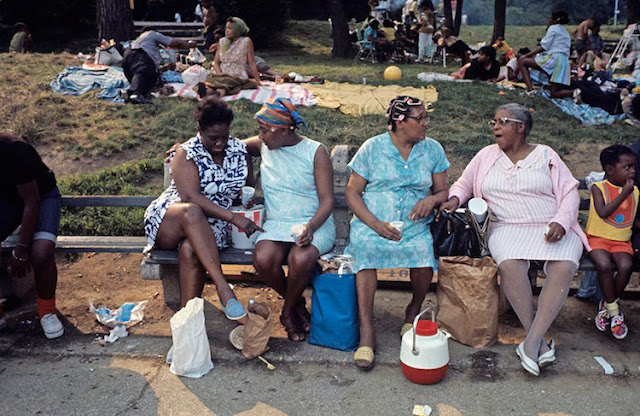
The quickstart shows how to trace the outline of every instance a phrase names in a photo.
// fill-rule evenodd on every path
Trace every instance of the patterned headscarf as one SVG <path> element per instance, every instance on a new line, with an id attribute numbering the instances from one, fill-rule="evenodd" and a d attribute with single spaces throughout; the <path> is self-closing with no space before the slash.
<path id="1" fill-rule="evenodd" d="M 411 107 L 416 107 L 424 105 L 423 101 L 417 98 L 408 96 L 399 96 L 393 99 L 392 99 L 385 114 L 387 118 L 388 130 L 393 131 L 395 126 L 395 122 L 404 120 L 409 113 Z M 429 112 L 433 111 L 433 107 L 431 103 L 427 103 L 426 110 Z"/>
<path id="2" fill-rule="evenodd" d="M 249 33 L 249 29 L 245 22 L 241 18 L 237 17 L 231 17 L 227 20 L 232 24 L 232 37 L 230 38 L 227 37 L 227 42 L 222 43 L 222 48 L 221 53 L 224 54 L 226 53 L 232 43 L 241 36 L 245 36 Z"/>
<path id="3" fill-rule="evenodd" d="M 285 127 L 302 125 L 307 130 L 306 122 L 302 119 L 289 99 L 283 98 L 277 98 L 275 99 L 271 99 L 265 103 L 259 111 L 255 114 L 254 118 L 259 121 L 275 127 Z"/>

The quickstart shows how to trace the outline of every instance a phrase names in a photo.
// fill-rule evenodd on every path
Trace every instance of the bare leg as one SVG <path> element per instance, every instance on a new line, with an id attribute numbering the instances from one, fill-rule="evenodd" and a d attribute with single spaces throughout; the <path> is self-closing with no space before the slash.
<path id="1" fill-rule="evenodd" d="M 231 290 L 222 272 L 218 249 L 215 237 L 201 208 L 194 204 L 188 203 L 174 203 L 166 212 L 157 234 L 156 245 L 162 249 L 175 249 L 182 240 L 188 239 L 200 263 L 208 273 L 214 282 L 221 301 L 224 305 L 235 296 Z"/>
<path id="2" fill-rule="evenodd" d="M 562 85 L 554 83 L 550 83 L 550 97 L 553 98 L 561 98 L 572 97 L 573 95 L 573 89 L 571 89 L 567 86 Z"/>
<path id="3" fill-rule="evenodd" d="M 34 270 L 36 289 L 38 297 L 42 299 L 51 299 L 55 298 L 55 293 L 57 282 L 57 270 L 54 253 L 55 244 L 49 240 L 39 239 L 33 241 L 31 252 L 31 263 Z"/>
<path id="4" fill-rule="evenodd" d="M 538 69 L 538 70 L 542 69 L 536 63 L 533 57 L 524 58 L 526 57 L 522 57 L 518 59 L 518 69 L 522 76 L 523 80 L 527 87 L 527 91 L 531 91 L 533 89 L 532 82 L 530 76 L 529 68 Z"/>
<path id="5" fill-rule="evenodd" d="M 375 349 L 375 334 L 373 326 L 373 310 L 375 293 L 377 286 L 377 271 L 373 269 L 360 270 L 356 275 L 356 287 L 358 303 L 359 317 L 359 323 L 360 341 L 359 346 L 367 346 Z"/>
<path id="6" fill-rule="evenodd" d="M 304 247 L 293 245 L 288 256 L 288 261 L 289 271 L 287 281 L 287 288 L 283 307 L 282 316 L 294 320 L 297 324 L 305 333 L 309 331 L 310 327 L 310 322 L 306 308 L 303 303 L 304 310 L 300 309 L 300 300 L 305 300 L 302 296 L 304 290 L 308 287 L 319 256 L 319 252 L 315 246 L 311 245 Z"/>
<path id="7" fill-rule="evenodd" d="M 407 306 L 405 312 L 405 323 L 412 323 L 415 317 L 417 316 L 421 309 L 422 304 L 425 298 L 429 288 L 429 286 L 433 277 L 433 268 L 415 268 L 410 270 L 410 278 L 412 285 L 413 292 L 411 301 Z"/>
<path id="8" fill-rule="evenodd" d="M 533 305 L 533 297 L 531 285 L 528 276 L 529 262 L 525 260 L 509 259 L 500 263 L 499 267 L 500 283 L 504 293 L 514 310 L 527 334 L 529 333 L 532 324 L 535 316 Z M 543 339 L 540 346 L 540 352 L 544 353 L 550 349 Z M 539 355 L 532 356 L 529 358 L 537 358 Z"/>
<path id="9" fill-rule="evenodd" d="M 604 296 L 605 301 L 608 303 L 614 302 L 616 298 L 616 292 L 614 284 L 611 257 L 610 253 L 602 249 L 594 249 L 588 254 L 596 267 L 598 274 L 598 278 L 600 287 Z"/>
<path id="10" fill-rule="evenodd" d="M 254 267 L 260 276 L 267 285 L 275 290 L 281 297 L 286 297 L 287 289 L 287 284 L 282 266 L 290 250 L 291 243 L 287 243 L 264 240 L 257 243 L 254 251 L 253 262 Z"/>
<path id="11" fill-rule="evenodd" d="M 629 282 L 632 271 L 633 261 L 632 256 L 627 253 L 621 252 L 617 252 L 611 254 L 616 265 L 618 270 L 614 279 L 615 293 L 616 298 L 620 298 L 623 294 L 625 289 Z"/>
<path id="12" fill-rule="evenodd" d="M 577 268 L 576 264 L 570 261 L 547 261 L 545 267 L 546 279 L 541 293 L 538 299 L 538 304 L 535 318 L 524 342 L 524 350 L 527 356 L 532 357 L 538 357 L 540 354 L 540 347 L 546 333 L 562 307 L 568 295 L 570 283 L 574 275 Z"/>
<path id="13" fill-rule="evenodd" d="M 185 239 L 180 245 L 179 258 L 179 273 L 180 279 L 181 301 L 183 308 L 189 300 L 197 297 L 201 297 L 204 286 L 205 278 L 205 271 L 200 262 L 194 249 L 189 240 Z"/>

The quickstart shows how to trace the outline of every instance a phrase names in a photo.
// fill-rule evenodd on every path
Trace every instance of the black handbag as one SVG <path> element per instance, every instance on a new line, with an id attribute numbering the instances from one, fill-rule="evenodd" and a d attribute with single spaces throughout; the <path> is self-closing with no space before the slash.
<path id="1" fill-rule="evenodd" d="M 448 256 L 466 256 L 474 258 L 479 258 L 485 256 L 482 245 L 480 241 L 478 233 L 471 220 L 465 214 L 457 212 L 449 213 L 441 211 L 438 219 L 432 223 L 431 229 L 434 245 L 434 253 L 436 258 Z"/>

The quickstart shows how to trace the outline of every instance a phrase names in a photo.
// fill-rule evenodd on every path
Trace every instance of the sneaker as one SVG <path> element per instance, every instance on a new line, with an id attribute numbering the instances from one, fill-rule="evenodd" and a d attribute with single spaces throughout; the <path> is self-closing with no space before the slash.
<path id="1" fill-rule="evenodd" d="M 572 95 L 574 103 L 576 104 L 580 104 L 582 103 L 581 90 L 582 89 L 577 88 L 573 91 L 573 95 Z"/>
<path id="2" fill-rule="evenodd" d="M 611 332 L 613 336 L 617 339 L 623 339 L 627 336 L 628 332 L 628 328 L 624 320 L 624 316 L 621 312 L 619 315 L 615 315 L 611 320 Z"/>
<path id="3" fill-rule="evenodd" d="M 51 313 L 46 315 L 40 319 L 40 323 L 43 329 L 45 336 L 49 339 L 53 339 L 62 336 L 64 332 L 64 328 L 57 315 Z"/>
<path id="4" fill-rule="evenodd" d="M 594 320 L 595 325 L 600 332 L 605 332 L 610 323 L 610 316 L 608 311 L 604 305 L 604 300 L 599 301 L 599 310 Z"/>
<path id="5" fill-rule="evenodd" d="M 225 315 L 229 320 L 238 320 L 246 316 L 246 313 L 243 306 L 237 299 L 232 298 L 227 302 L 226 306 L 223 306 L 222 308 Z"/>

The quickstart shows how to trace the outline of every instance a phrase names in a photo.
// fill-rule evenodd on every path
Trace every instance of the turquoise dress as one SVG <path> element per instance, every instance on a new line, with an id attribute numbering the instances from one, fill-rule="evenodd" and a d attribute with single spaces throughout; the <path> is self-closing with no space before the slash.
<path id="1" fill-rule="evenodd" d="M 260 167 L 261 183 L 265 200 L 266 220 L 263 226 L 265 233 L 258 233 L 257 242 L 264 240 L 287 242 L 294 242 L 291 232 L 291 226 L 308 223 L 315 214 L 319 207 L 319 202 L 314 173 L 314 161 L 316 152 L 321 143 L 303 137 L 302 141 L 295 145 L 271 150 L 265 145 L 261 145 L 261 163 Z M 335 227 L 333 217 L 329 217 L 315 232 L 311 244 L 317 248 L 320 254 L 326 253 L 332 249 L 335 238 Z"/>
<path id="2" fill-rule="evenodd" d="M 350 172 L 355 172 L 367 181 L 363 195 L 364 201 L 370 211 L 381 221 L 403 221 L 402 240 L 398 242 L 386 239 L 380 236 L 354 215 L 351 223 L 349 244 L 345 251 L 354 257 L 354 272 L 367 269 L 404 268 L 416 268 L 435 267 L 436 263 L 433 251 L 433 243 L 429 225 L 433 220 L 433 214 L 414 222 L 409 219 L 409 214 L 416 203 L 431 194 L 432 174 L 444 172 L 450 165 L 442 147 L 438 142 L 428 137 L 415 144 L 406 162 L 393 144 L 389 132 L 367 139 L 348 165 Z"/>

